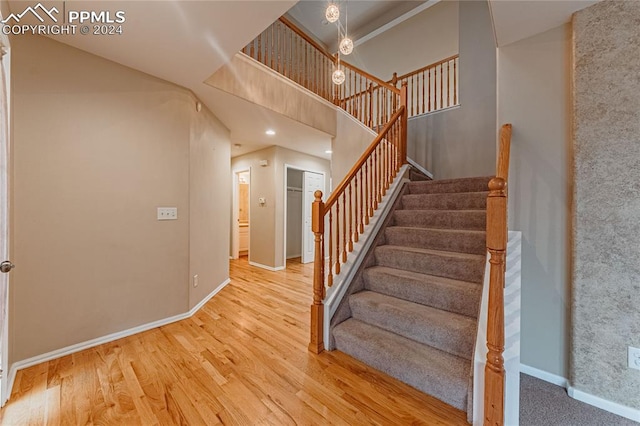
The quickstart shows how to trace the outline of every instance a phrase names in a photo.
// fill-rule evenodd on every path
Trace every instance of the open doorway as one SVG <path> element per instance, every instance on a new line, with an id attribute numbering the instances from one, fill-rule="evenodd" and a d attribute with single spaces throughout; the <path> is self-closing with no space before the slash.
<path id="1" fill-rule="evenodd" d="M 285 259 L 300 263 L 309 263 L 314 261 L 314 237 L 311 227 L 311 209 L 315 191 L 320 190 L 325 193 L 325 173 L 313 171 L 285 164 L 285 204 L 284 249 Z"/>
<path id="2" fill-rule="evenodd" d="M 234 172 L 234 182 L 233 217 L 234 229 L 232 241 L 232 258 L 237 259 L 242 256 L 248 256 L 250 243 L 250 210 L 249 206 L 250 194 L 250 170 L 243 170 Z"/>
<path id="3" fill-rule="evenodd" d="M 302 186 L 303 176 L 303 171 L 298 169 L 288 168 L 286 175 L 286 229 L 286 260 L 288 263 L 290 259 L 300 260 L 302 253 L 303 210 L 303 190 Z"/>

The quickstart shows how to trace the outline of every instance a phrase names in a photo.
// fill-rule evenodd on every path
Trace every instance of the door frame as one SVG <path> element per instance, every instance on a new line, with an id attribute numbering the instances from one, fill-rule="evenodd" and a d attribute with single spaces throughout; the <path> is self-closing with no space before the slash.
<path id="1" fill-rule="evenodd" d="M 284 193 L 283 216 L 284 220 L 283 227 L 283 260 L 284 264 L 283 266 L 286 270 L 287 257 L 286 252 L 287 254 L 287 209 L 288 195 L 287 193 L 288 169 L 298 170 L 304 172 L 310 172 L 322 175 L 323 187 L 323 200 L 327 200 L 326 187 L 327 182 L 326 179 L 326 174 L 324 171 L 314 170 L 301 166 L 285 163 L 284 166 L 284 176 L 283 183 Z M 304 230 L 304 217 L 303 215 L 302 222 L 301 238 L 303 238 Z M 303 192 L 303 203 L 304 201 L 304 188 L 302 188 Z M 301 240 L 302 251 L 304 247 Z M 302 211 L 304 216 L 304 204 Z"/>
<path id="2" fill-rule="evenodd" d="M 7 259 L 0 259 L 0 261 L 10 260 L 12 242 L 10 235 L 12 227 L 11 206 L 11 191 L 12 187 L 11 176 L 12 163 L 11 142 L 11 113 L 12 109 L 11 98 L 11 50 L 10 41 L 8 36 L 0 32 L 0 56 L 2 60 L 0 65 L 3 69 L 4 75 L 4 87 L 0 90 L 4 90 L 7 101 L 6 124 L 6 166 L 7 180 L 6 205 Z M 10 287 L 10 273 L 5 274 L 6 282 L 4 309 L 5 317 L 2 323 L 2 329 L 0 329 L 0 343 L 1 347 L 0 354 L 2 366 L 2 374 L 0 380 L 0 406 L 4 406 L 9 398 L 10 385 L 13 380 L 10 374 L 11 370 L 8 364 L 8 347 L 9 343 L 8 338 L 9 307 Z"/>
<path id="3" fill-rule="evenodd" d="M 239 257 L 240 232 L 238 219 L 239 201 L 239 196 L 238 192 L 239 184 L 239 174 L 249 172 L 249 201 L 251 200 L 252 175 L 251 174 L 251 167 L 247 168 L 241 168 L 232 170 L 232 202 L 231 227 L 232 233 L 231 237 L 230 258 L 233 259 L 238 259 Z M 251 210 L 250 203 L 248 203 L 249 217 L 250 217 Z M 250 226 L 249 232 L 251 232 L 251 220 L 249 220 Z M 249 257 L 251 252 L 249 247 Z"/>

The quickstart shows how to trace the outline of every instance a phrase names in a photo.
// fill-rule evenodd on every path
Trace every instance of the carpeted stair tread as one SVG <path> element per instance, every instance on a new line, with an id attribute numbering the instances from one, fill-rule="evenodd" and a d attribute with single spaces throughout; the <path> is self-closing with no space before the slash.
<path id="1" fill-rule="evenodd" d="M 353 318 L 446 352 L 466 359 L 471 360 L 476 330 L 476 320 L 470 317 L 445 311 L 371 291 L 362 291 L 350 296 L 349 302 Z"/>
<path id="2" fill-rule="evenodd" d="M 476 318 L 478 314 L 482 288 L 479 284 L 397 269 L 380 266 L 375 266 L 366 269 L 363 273 L 365 288 L 369 290 L 428 306 Z"/>
<path id="3" fill-rule="evenodd" d="M 393 226 L 386 228 L 385 233 L 386 243 L 392 245 L 414 247 L 456 252 L 476 254 L 482 254 L 486 253 L 486 231 L 476 230 L 441 229 L 433 228 L 419 228 L 411 227 Z"/>
<path id="4" fill-rule="evenodd" d="M 486 210 L 435 210 L 421 209 L 419 210 L 394 210 L 393 222 L 396 226 L 417 227 L 437 228 L 442 229 L 455 229 L 486 230 Z"/>
<path id="5" fill-rule="evenodd" d="M 482 283 L 484 270 L 485 256 L 481 255 L 408 247 L 388 245 L 383 245 L 375 248 L 375 257 L 377 265 L 398 269 L 402 269 L 415 272 L 477 283 Z"/>
<path id="6" fill-rule="evenodd" d="M 424 392 L 433 396 L 452 406 L 461 410 L 466 410 L 469 378 L 471 363 L 467 360 L 450 354 L 355 319 L 351 318 L 336 326 L 333 330 L 337 349 Z"/>
<path id="7" fill-rule="evenodd" d="M 422 210 L 427 209 L 463 210 L 485 210 L 486 206 L 488 191 L 486 192 L 469 192 L 430 194 L 408 194 L 402 196 L 402 209 L 407 210 L 418 209 Z"/>
<path id="8" fill-rule="evenodd" d="M 472 177 L 474 178 L 451 179 L 441 180 L 419 181 L 408 183 L 409 192 L 413 194 L 453 193 L 460 192 L 483 192 L 488 191 L 488 184 L 492 177 Z"/>

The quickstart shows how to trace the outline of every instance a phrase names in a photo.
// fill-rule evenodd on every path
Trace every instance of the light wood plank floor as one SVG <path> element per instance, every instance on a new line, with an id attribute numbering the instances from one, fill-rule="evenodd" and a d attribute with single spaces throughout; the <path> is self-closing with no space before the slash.
<path id="1" fill-rule="evenodd" d="M 249 266 L 246 259 L 231 262 L 231 283 L 191 318 L 32 367 L 18 373 L 10 401 L 0 414 L 3 425 L 51 424 L 56 425 L 168 425 L 263 424 L 284 425 L 295 424 L 388 425 L 395 424 L 466 425 L 465 414 L 421 393 L 338 352 L 326 352 L 317 356 L 307 351 L 311 294 L 312 266 L 292 261 L 284 272 L 270 272 Z"/>

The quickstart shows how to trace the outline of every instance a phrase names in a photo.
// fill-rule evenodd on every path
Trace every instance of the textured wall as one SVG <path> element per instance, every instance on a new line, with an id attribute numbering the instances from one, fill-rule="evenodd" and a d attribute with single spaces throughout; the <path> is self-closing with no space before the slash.
<path id="1" fill-rule="evenodd" d="M 576 389 L 640 410 L 640 371 L 627 369 L 627 346 L 640 347 L 640 89 L 640 1 L 605 1 L 577 13 L 574 17 L 574 138 L 575 162 L 574 213 L 574 254 L 572 300 L 572 337 L 571 382 Z"/>

